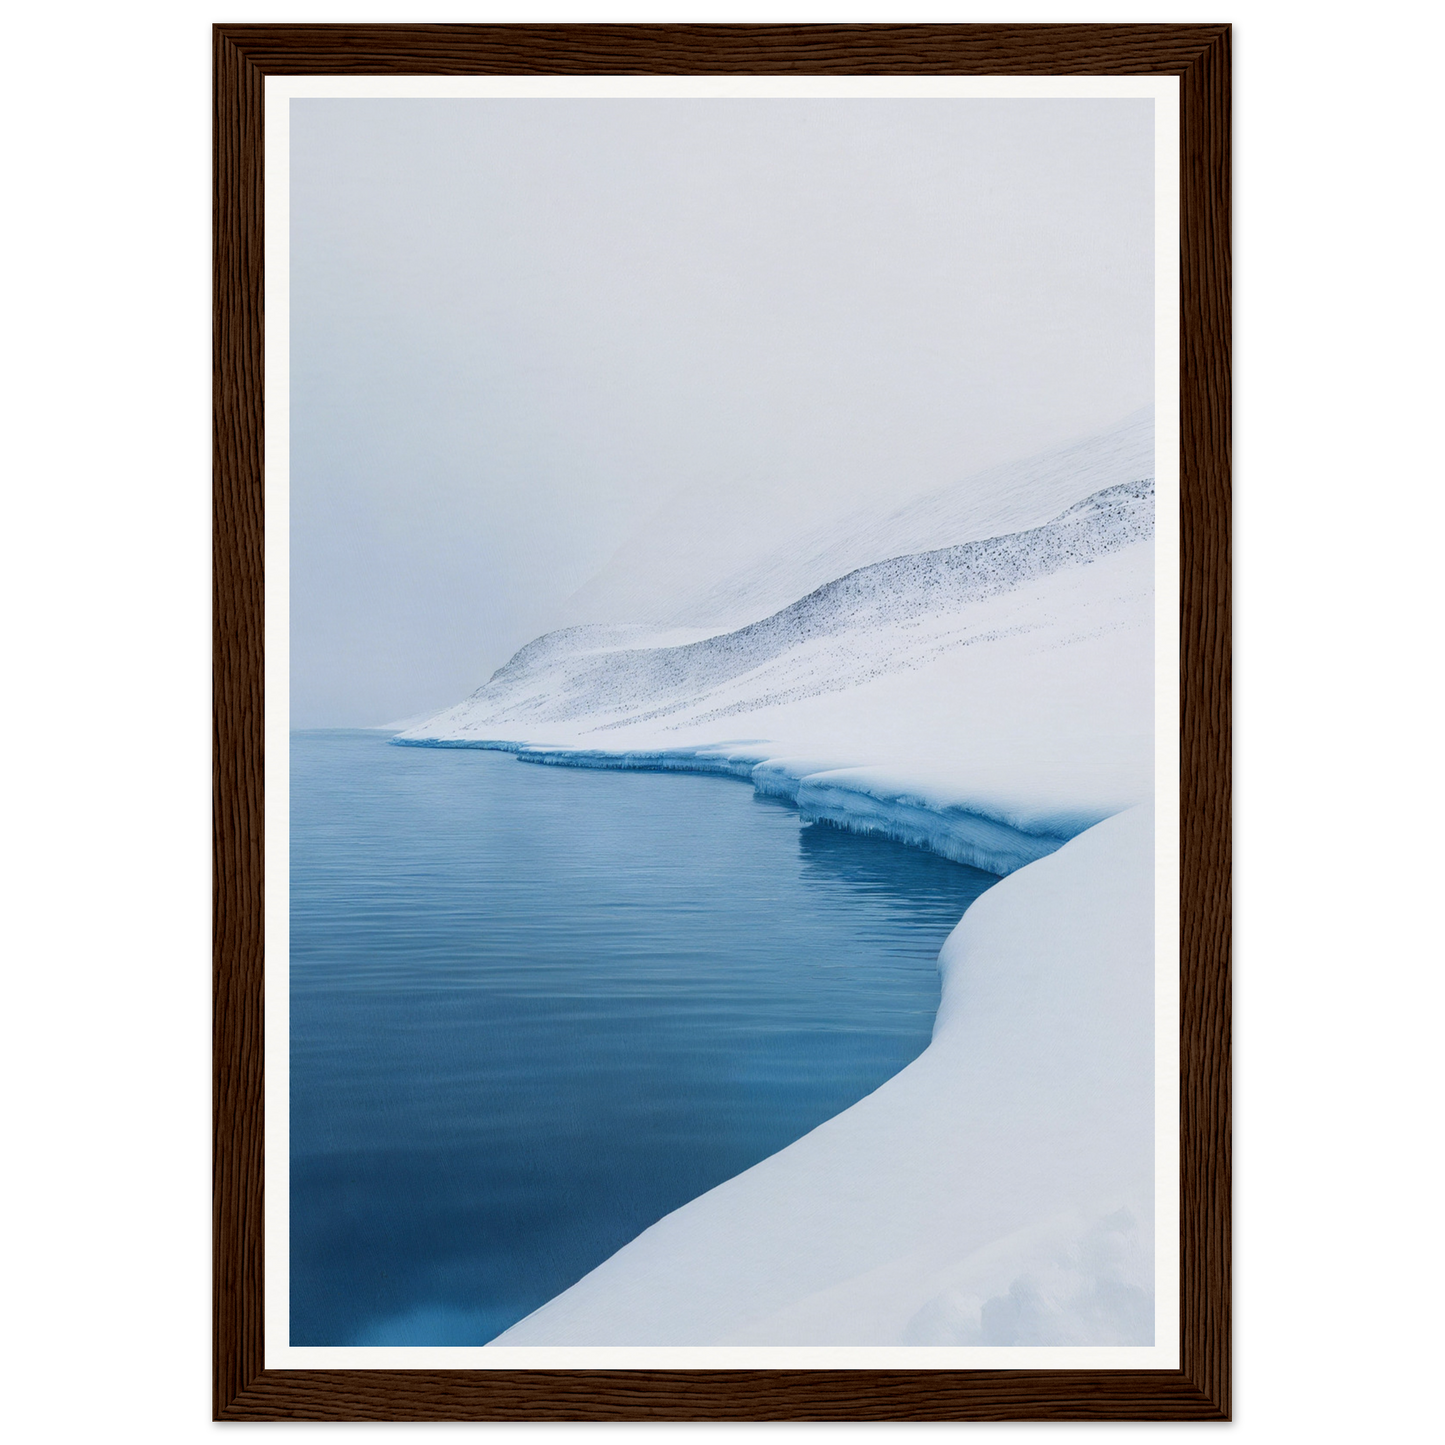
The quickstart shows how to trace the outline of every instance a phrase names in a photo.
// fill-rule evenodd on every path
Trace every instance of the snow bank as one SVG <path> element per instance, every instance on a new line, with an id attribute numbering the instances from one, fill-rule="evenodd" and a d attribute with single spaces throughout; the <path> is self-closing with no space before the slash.
<path id="1" fill-rule="evenodd" d="M 796 805 L 803 780 L 816 774 L 841 771 L 847 764 L 839 760 L 814 757 L 782 756 L 761 762 L 754 767 L 751 777 L 755 790 L 759 795 L 777 797 Z"/>
<path id="2" fill-rule="evenodd" d="M 518 751 L 519 761 L 555 766 L 610 769 L 634 771 L 672 771 L 722 775 L 748 780 L 757 764 L 764 755 L 754 750 L 733 750 L 721 748 L 615 751 L 529 747 Z"/>
<path id="3" fill-rule="evenodd" d="M 621 751 L 523 747 L 514 749 L 519 761 L 546 765 L 638 771 L 674 771 L 724 775 L 752 782 L 756 792 L 795 804 L 805 822 L 826 822 L 848 831 L 889 837 L 1002 876 L 1055 850 L 1075 834 L 1106 816 L 1110 810 L 1020 808 L 974 795 L 951 796 L 949 790 L 887 769 L 859 767 L 843 768 L 819 759 L 769 758 L 756 747 Z"/>
<path id="4" fill-rule="evenodd" d="M 951 803 L 906 786 L 892 785 L 878 770 L 860 768 L 809 775 L 799 780 L 796 803 L 805 822 L 824 821 L 853 832 L 877 834 L 934 851 L 955 861 L 1003 876 L 1056 850 L 1081 827 L 1068 827 L 1065 818 L 1057 821 L 1064 826 L 1028 830 L 1009 819 L 992 816 L 979 805 Z"/>
<path id="5" fill-rule="evenodd" d="M 890 1082 L 792 1145 L 662 1219 L 568 1290 L 501 1335 L 492 1347 L 546 1344 L 1147 1344 L 1153 1342 L 1153 810 L 1143 806 L 1104 821 L 994 887 L 974 904 L 942 949 L 943 995 L 930 1048 Z"/>
<path id="6" fill-rule="evenodd" d="M 806 823 L 825 822 L 847 831 L 879 835 L 934 851 L 944 857 L 1003 876 L 1058 849 L 1067 840 L 1114 810 L 1107 807 L 1025 807 L 966 789 L 961 792 L 893 769 L 837 766 L 835 761 L 813 758 L 769 757 L 767 745 L 615 751 L 545 747 L 506 741 L 397 739 L 398 745 L 496 750 L 513 753 L 520 762 L 551 766 L 624 771 L 683 772 L 719 775 L 752 782 L 756 793 L 793 803 Z"/>

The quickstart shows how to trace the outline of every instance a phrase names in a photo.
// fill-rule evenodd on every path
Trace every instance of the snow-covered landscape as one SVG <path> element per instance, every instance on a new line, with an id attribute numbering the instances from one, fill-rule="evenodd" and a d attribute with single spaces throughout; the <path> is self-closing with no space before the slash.
<path id="1" fill-rule="evenodd" d="M 787 78 L 731 77 L 725 93 L 687 84 L 481 89 L 448 98 L 298 96 L 290 109 L 286 587 L 291 775 L 289 906 L 290 1304 L 274 1326 L 297 1349 L 487 1348 L 481 1368 L 567 1364 L 553 1348 L 929 1349 L 1144 1349 L 1084 1364 L 1167 1364 L 1172 1292 L 1156 1286 L 1155 1085 L 1171 1089 L 1168 1050 L 1155 1057 L 1155 811 L 1167 845 L 1173 800 L 1156 798 L 1160 576 L 1174 572 L 1172 476 L 1156 469 L 1155 401 L 1172 410 L 1171 199 L 1158 188 L 1173 134 L 1154 90 L 1008 94 L 960 82 L 794 88 Z"/>
<path id="2" fill-rule="evenodd" d="M 804 820 L 897 839 L 1007 877 L 969 910 L 941 953 L 944 992 L 930 1048 L 886 1085 L 791 1146 L 664 1218 L 562 1295 L 502 1335 L 496 1344 L 1149 1344 L 1153 1342 L 1153 1048 L 1154 480 L 1152 415 L 1144 411 L 1103 434 L 977 475 L 896 508 L 852 515 L 767 546 L 719 575 L 719 548 L 685 566 L 641 565 L 668 538 L 640 535 L 570 601 L 577 621 L 530 642 L 469 698 L 396 735 L 397 745 L 502 749 L 538 765 L 722 773 L 795 805 Z"/>

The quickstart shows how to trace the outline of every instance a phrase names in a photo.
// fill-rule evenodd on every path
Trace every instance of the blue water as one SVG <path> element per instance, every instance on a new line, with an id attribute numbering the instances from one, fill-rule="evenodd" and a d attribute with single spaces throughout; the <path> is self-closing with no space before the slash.
<path id="1" fill-rule="evenodd" d="M 937 950 L 966 907 L 995 878 L 913 848 L 800 822 L 795 811 L 727 778 L 536 767 L 495 751 L 399 749 L 372 732 L 309 732 L 292 736 L 291 977 L 291 1343 L 301 1345 L 482 1344 L 575 1281 L 659 1217 L 779 1149 L 877 1087 L 926 1047 L 938 999 Z"/>

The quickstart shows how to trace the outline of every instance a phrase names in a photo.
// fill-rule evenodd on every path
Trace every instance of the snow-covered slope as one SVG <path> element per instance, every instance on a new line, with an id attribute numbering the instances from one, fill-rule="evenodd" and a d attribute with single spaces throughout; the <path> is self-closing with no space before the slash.
<path id="1" fill-rule="evenodd" d="M 1091 493 L 1154 475 L 1153 408 L 1144 408 L 1100 435 L 984 471 L 901 504 L 887 504 L 820 521 L 796 535 L 777 535 L 768 512 L 735 515 L 663 513 L 619 551 L 615 558 L 562 606 L 563 616 L 576 623 L 642 622 L 647 624 L 729 630 L 762 618 L 829 581 L 884 559 L 1034 528 Z"/>
<path id="2" fill-rule="evenodd" d="M 664 1218 L 571 1288 L 499 1337 L 493 1347 L 545 1344 L 1150 1344 L 1153 1339 L 1153 810 L 1143 806 L 1102 823 L 982 895 L 952 934 L 941 955 L 943 995 L 930 1048 L 880 1089 L 792 1145 Z"/>
<path id="3" fill-rule="evenodd" d="M 907 666 L 909 636 L 967 611 L 969 605 L 1005 594 L 1069 568 L 1077 568 L 1153 536 L 1153 480 L 1138 480 L 1098 492 L 1039 528 L 937 550 L 892 558 L 844 575 L 772 615 L 744 628 L 677 645 L 634 646 L 639 628 L 578 627 L 546 635 L 523 648 L 465 703 L 408 732 L 408 738 L 514 725 L 533 731 L 540 725 L 591 718 L 595 729 L 702 712 L 717 718 L 755 710 L 770 703 L 849 688 L 884 671 Z M 748 685 L 728 687 L 746 676 Z"/>

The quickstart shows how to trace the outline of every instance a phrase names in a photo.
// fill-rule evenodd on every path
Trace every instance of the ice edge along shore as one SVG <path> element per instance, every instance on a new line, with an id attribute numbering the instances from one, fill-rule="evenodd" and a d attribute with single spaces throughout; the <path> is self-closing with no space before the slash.
<path id="1" fill-rule="evenodd" d="M 1076 834 L 1109 815 L 1106 811 L 1061 811 L 1024 819 L 1014 810 L 973 800 L 947 799 L 888 770 L 772 754 L 758 747 L 722 745 L 653 750 L 611 751 L 552 747 L 507 740 L 418 739 L 397 737 L 390 740 L 397 746 L 482 749 L 512 753 L 519 761 L 543 765 L 630 771 L 669 771 L 720 775 L 751 782 L 756 792 L 794 804 L 805 823 L 824 821 L 851 832 L 883 836 L 930 850 L 949 859 L 1003 876 L 1056 850 Z"/>
<path id="2" fill-rule="evenodd" d="M 1149 1345 L 1154 1339 L 1154 839 L 1152 794 L 1154 511 L 1152 416 L 1140 414 L 1109 434 L 862 526 L 850 522 L 825 546 L 785 556 L 763 582 L 750 574 L 727 595 L 746 624 L 699 639 L 595 627 L 566 628 L 530 642 L 468 700 L 391 739 L 398 745 L 500 749 L 531 765 L 722 774 L 795 806 L 803 819 L 912 844 L 1003 877 L 966 912 L 939 954 L 943 991 L 929 1048 L 881 1087 L 787 1147 L 660 1220 L 493 1345 Z M 610 750 L 588 746 L 600 732 L 614 738 Z"/>
<path id="3" fill-rule="evenodd" d="M 714 774 L 751 782 L 757 792 L 794 803 L 803 819 L 893 838 L 1008 877 L 971 906 L 939 953 L 943 992 L 929 1048 L 895 1077 L 801 1139 L 658 1221 L 581 1280 L 493 1341 L 492 1346 L 658 1344 L 1148 1345 L 1154 1341 L 1152 1150 L 1138 1148 L 1152 1133 L 1152 808 L 1033 815 L 909 786 L 886 769 L 838 767 L 835 760 L 774 755 L 765 743 L 612 752 L 497 741 L 397 738 L 396 746 L 488 748 L 540 765 Z"/>

